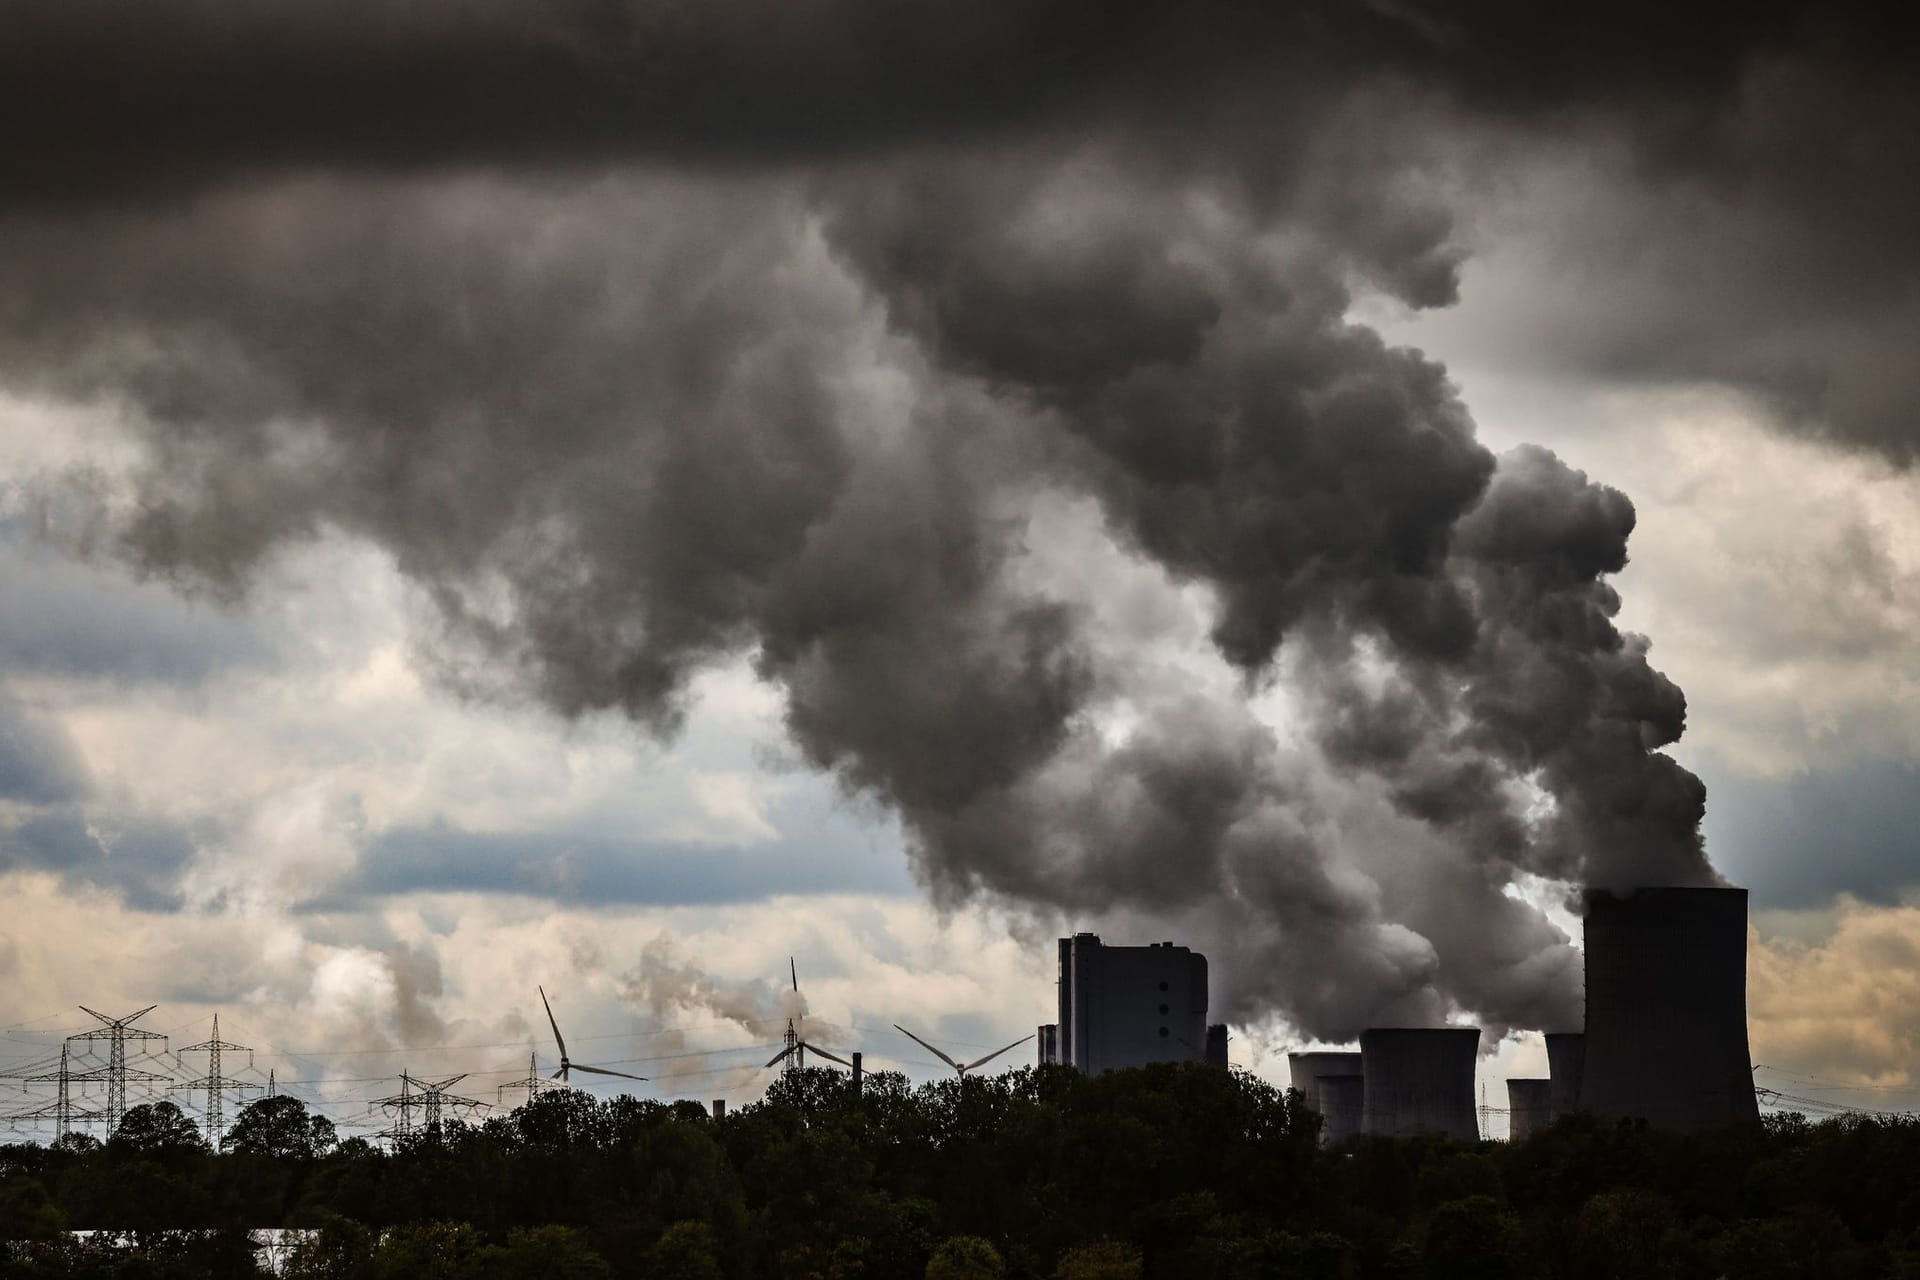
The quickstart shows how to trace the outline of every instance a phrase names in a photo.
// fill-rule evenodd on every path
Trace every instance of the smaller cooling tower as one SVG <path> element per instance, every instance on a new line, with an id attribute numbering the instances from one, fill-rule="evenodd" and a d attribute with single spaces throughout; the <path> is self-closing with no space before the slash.
<path id="1" fill-rule="evenodd" d="M 1364 1105 L 1364 1078 L 1361 1074 L 1343 1075 L 1321 1075 L 1318 1079 L 1321 1112 L 1324 1118 L 1323 1139 L 1327 1146 L 1335 1146 L 1348 1142 L 1362 1133 Z"/>
<path id="2" fill-rule="evenodd" d="M 1758 1120 L 1745 1016 L 1747 892 L 1740 888 L 1643 888 L 1623 897 L 1597 890 L 1587 894 L 1585 926 L 1586 1032 L 1580 1094 L 1581 1108 L 1599 1115 L 1643 1118 L 1658 1128 L 1692 1131 Z"/>
<path id="3" fill-rule="evenodd" d="M 1552 1120 L 1552 1093 L 1555 1082 L 1542 1078 L 1511 1078 L 1507 1081 L 1511 1141 L 1519 1142 L 1548 1127 Z"/>
<path id="4" fill-rule="evenodd" d="M 1355 1052 L 1305 1052 L 1289 1054 L 1292 1087 L 1300 1092 L 1307 1104 L 1323 1116 L 1322 1140 L 1330 1146 L 1355 1136 L 1360 1120 L 1358 1098 L 1351 1114 L 1336 1118 L 1325 1087 L 1328 1078 L 1351 1078 L 1357 1083 L 1362 1075 L 1362 1054 Z"/>
<path id="5" fill-rule="evenodd" d="M 1479 1136 L 1474 1097 L 1474 1076 L 1480 1032 L 1479 1028 L 1377 1028 L 1363 1031 L 1361 1038 L 1364 1084 L 1363 1131 L 1370 1135 L 1397 1137 L 1430 1134 L 1476 1142 Z"/>
<path id="6" fill-rule="evenodd" d="M 1555 1120 L 1581 1110 L 1580 1096 L 1585 1050 L 1584 1034 L 1576 1032 L 1549 1032 L 1544 1035 L 1551 1078 L 1551 1119 Z"/>

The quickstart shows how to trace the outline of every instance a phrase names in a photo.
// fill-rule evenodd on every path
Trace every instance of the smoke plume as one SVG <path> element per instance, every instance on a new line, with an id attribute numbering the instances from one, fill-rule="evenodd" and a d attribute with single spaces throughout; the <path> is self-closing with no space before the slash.
<path id="1" fill-rule="evenodd" d="M 327 533 L 374 541 L 435 606 L 421 654 L 452 688 L 533 700 L 567 716 L 612 708 L 670 736 L 700 670 L 745 659 L 784 696 L 787 730 L 807 762 L 901 816 L 917 874 L 942 904 L 986 898 L 1056 920 L 1160 920 L 1214 955 L 1227 1015 L 1339 1040 L 1367 1024 L 1476 1014 L 1495 1028 L 1560 1024 L 1577 1001 L 1577 958 L 1547 918 L 1508 892 L 1521 881 L 1706 883 L 1700 783 L 1662 752 L 1684 729 L 1685 699 L 1613 620 L 1634 510 L 1627 498 L 1537 448 L 1493 456 L 1441 367 L 1355 321 L 1361 301 L 1422 309 L 1453 302 L 1471 237 L 1458 184 L 1568 139 L 1603 139 L 1631 158 L 1620 200 L 1655 204 L 1680 184 L 1719 193 L 1765 156 L 1746 93 L 1768 68 L 1881 84 L 1867 25 L 1786 5 L 1718 6 L 1719 30 L 1677 33 L 1651 6 L 1613 6 L 1575 41 L 1525 7 L 1023 4 L 907 22 L 888 4 L 434 3 L 356 12 L 164 0 L 107 20 L 34 5 L 0 50 L 0 301 L 0 380 L 13 393 L 111 407 L 140 441 L 140 462 L 109 516 L 117 551 L 146 572 L 236 595 L 281 547 Z M 1036 513 L 1084 510 L 1110 562 L 1208 610 L 1206 653 L 1170 662 L 1167 633 L 1114 626 L 1104 577 Z M 632 981 L 643 1005 L 764 1012 L 650 952 Z M 1769 230 L 1845 259 L 1804 214 L 1791 148 L 1754 197 Z M 1899 455 L 1906 446 L 1873 414 L 1835 412 L 1820 429 Z M 1707 370 L 1764 387 L 1773 371 Z M 19 137 L 30 98 L 48 130 Z"/>

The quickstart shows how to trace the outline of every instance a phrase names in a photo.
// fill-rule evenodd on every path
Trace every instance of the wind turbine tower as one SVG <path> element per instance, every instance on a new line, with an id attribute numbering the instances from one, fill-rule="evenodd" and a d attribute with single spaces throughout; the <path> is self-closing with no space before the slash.
<path id="1" fill-rule="evenodd" d="M 602 1067 L 572 1062 L 550 1005 L 545 996 L 543 987 L 536 987 L 539 992 L 555 1038 L 561 1064 L 551 1078 L 569 1084 L 572 1071 L 576 1071 L 645 1082 L 646 1077 Z"/>

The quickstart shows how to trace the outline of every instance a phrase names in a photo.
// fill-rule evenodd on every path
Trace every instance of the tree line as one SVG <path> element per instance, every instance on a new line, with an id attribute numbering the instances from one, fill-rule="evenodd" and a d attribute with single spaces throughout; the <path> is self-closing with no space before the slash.
<path id="1" fill-rule="evenodd" d="M 285 1094 L 246 1106 L 217 1153 L 171 1102 L 132 1108 L 106 1144 L 84 1137 L 0 1147 L 0 1230 L 7 1277 L 216 1277 L 256 1275 L 248 1228 L 307 1228 L 281 1273 L 297 1280 L 435 1280 L 792 1277 L 802 1280 L 1120 1280 L 1137 1276 L 1293 1280 L 1777 1278 L 1920 1278 L 1920 1121 L 1859 1117 L 1813 1124 L 1789 1114 L 1746 1128 L 1690 1136 L 1576 1115 L 1522 1144 L 1366 1139 L 1332 1150 L 1319 1143 L 1320 1119 L 1295 1095 L 1242 1072 L 1166 1064 L 1091 1077 L 1049 1066 L 913 1086 L 898 1073 L 868 1075 L 857 1091 L 845 1075 L 810 1068 L 781 1076 L 762 1100 L 716 1120 L 702 1106 L 551 1091 L 505 1115 L 418 1131 L 383 1149 L 356 1137 L 336 1142 L 332 1124 Z M 112 1244 L 70 1235 L 87 1229 L 118 1234 Z"/>

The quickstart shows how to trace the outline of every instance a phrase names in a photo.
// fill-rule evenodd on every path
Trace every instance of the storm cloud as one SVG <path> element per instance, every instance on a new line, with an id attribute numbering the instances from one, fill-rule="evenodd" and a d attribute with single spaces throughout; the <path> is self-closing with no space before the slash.
<path id="1" fill-rule="evenodd" d="M 115 407 L 141 450 L 94 517 L 137 571 L 236 599 L 283 548 L 335 533 L 376 543 L 434 606 L 420 652 L 450 688 L 580 715 L 611 709 L 664 736 L 682 724 L 695 675 L 742 658 L 779 691 L 796 754 L 904 822 L 917 876 L 943 904 L 984 897 L 1053 919 L 1107 914 L 1184 921 L 1226 965 L 1228 1014 L 1342 1039 L 1369 1022 L 1476 1013 L 1496 1028 L 1560 1024 L 1578 995 L 1568 940 L 1508 889 L 1524 878 L 1617 885 L 1711 881 L 1699 835 L 1705 788 L 1663 752 L 1685 728 L 1685 699 L 1614 620 L 1634 515 L 1629 499 L 1536 447 L 1494 456 L 1441 366 L 1355 322 L 1359 305 L 1447 306 L 1478 231 L 1468 187 L 1498 170 L 1540 175 L 1561 142 L 1615 148 L 1620 207 L 1655 207 L 1681 189 L 1746 208 L 1774 234 L 1843 260 L 1796 184 L 1822 175 L 1789 132 L 1750 128 L 1766 76 L 1888 73 L 1864 25 L 1792 6 L 1729 6 L 1676 33 L 1648 6 L 1612 6 L 1578 37 L 1521 6 L 1008 5 L 937 18 L 863 0 L 797 5 L 451 4 L 316 11 L 166 1 L 109 21 L 31 12 L 0 55 L 0 106 L 14 123 L 0 174 L 0 374 L 15 394 Z M 1061 587 L 1031 513 L 1059 495 L 1089 503 L 1114 547 L 1209 601 L 1211 652 L 1227 679 L 1182 675 L 1095 626 L 1097 582 Z M 1788 396 L 1781 420 L 1900 454 L 1903 440 L 1835 348 L 1807 380 L 1782 382 L 1777 367 L 1686 357 L 1690 372 Z M 1585 357 L 1662 374 L 1598 339 Z M 1278 688 L 1291 721 L 1276 726 L 1254 704 Z"/>

